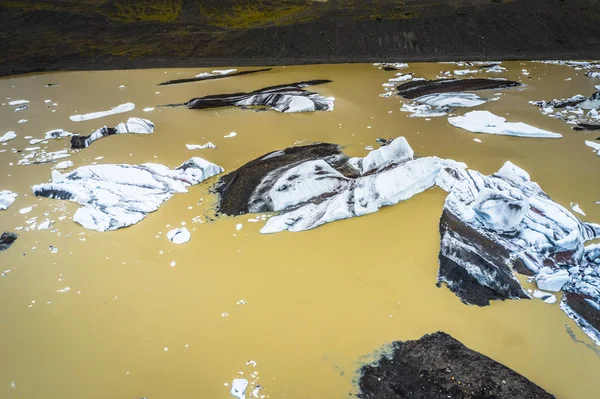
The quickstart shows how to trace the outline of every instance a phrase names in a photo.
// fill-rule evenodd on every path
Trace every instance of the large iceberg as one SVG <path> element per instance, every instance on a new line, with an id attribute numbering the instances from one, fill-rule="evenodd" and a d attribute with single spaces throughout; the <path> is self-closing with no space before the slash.
<path id="1" fill-rule="evenodd" d="M 217 188 L 221 196 L 221 210 L 231 214 L 250 212 L 281 212 L 268 220 L 260 233 L 276 233 L 284 230 L 295 231 L 308 230 L 332 221 L 364 215 L 378 211 L 381 207 L 396 204 L 438 184 L 445 185 L 438 177 L 441 170 L 447 167 L 458 169 L 466 168 L 464 164 L 435 157 L 414 158 L 414 153 L 405 138 L 399 137 L 388 145 L 372 151 L 363 158 L 349 158 L 339 152 L 339 148 L 331 144 L 322 144 L 288 149 L 271 153 L 249 163 L 221 179 Z"/>
<path id="2" fill-rule="evenodd" d="M 465 303 L 483 306 L 494 300 L 529 298 L 529 295 L 516 278 L 513 271 L 533 277 L 540 289 L 555 292 L 561 290 L 566 293 L 561 306 L 566 313 L 575 320 L 590 337 L 600 344 L 600 245 L 586 246 L 586 242 L 600 237 L 600 225 L 582 222 L 567 209 L 553 201 L 530 177 L 526 172 L 509 161 L 497 173 L 487 176 L 473 170 L 455 169 L 451 172 L 452 178 L 447 180 L 449 193 L 440 222 L 441 245 L 440 249 L 438 283 L 444 283 Z"/>

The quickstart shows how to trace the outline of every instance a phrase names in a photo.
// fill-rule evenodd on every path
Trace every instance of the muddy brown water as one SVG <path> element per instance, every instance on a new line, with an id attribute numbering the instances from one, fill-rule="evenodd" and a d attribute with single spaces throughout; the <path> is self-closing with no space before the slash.
<path id="1" fill-rule="evenodd" d="M 435 188 L 368 216 L 332 223 L 307 232 L 260 235 L 261 223 L 248 223 L 249 215 L 210 220 L 214 198 L 208 191 L 215 178 L 172 198 L 137 225 L 103 234 L 86 230 L 71 220 L 77 204 L 31 196 L 31 185 L 49 180 L 52 164 L 17 166 L 20 155 L 9 150 L 32 147 L 24 136 L 40 137 L 55 127 L 85 134 L 104 125 L 114 126 L 132 116 L 148 118 L 156 124 L 155 134 L 107 137 L 70 156 L 76 167 L 93 163 L 160 163 L 174 167 L 193 156 L 204 157 L 229 171 L 265 153 L 301 142 L 323 141 L 342 144 L 349 155 L 364 156 L 377 137 L 405 136 L 418 155 L 433 155 L 459 160 L 484 173 L 494 173 L 507 159 L 526 169 L 548 194 L 564 206 L 576 201 L 588 215 L 582 219 L 600 223 L 600 188 L 597 184 L 600 159 L 584 143 L 598 134 L 572 131 L 565 122 L 545 116 L 527 101 L 591 94 L 598 82 L 569 67 L 533 63 L 505 62 L 508 72 L 478 75 L 522 80 L 526 87 L 501 91 L 500 99 L 476 108 L 562 134 L 562 139 L 533 139 L 475 134 L 452 127 L 445 118 L 409 118 L 397 97 L 381 98 L 382 84 L 395 75 L 370 65 L 329 65 L 274 68 L 271 72 L 206 82 L 156 87 L 163 80 L 193 76 L 208 69 L 52 73 L 0 79 L 1 102 L 27 98 L 30 108 L 17 113 L 8 105 L 0 106 L 0 134 L 13 129 L 19 137 L 0 147 L 0 188 L 20 193 L 15 204 L 0 213 L 0 229 L 13 231 L 31 218 L 56 220 L 52 230 L 20 231 L 17 242 L 0 256 L 1 271 L 10 270 L 0 281 L 0 398 L 165 398 L 182 397 L 227 398 L 233 378 L 245 378 L 264 387 L 260 394 L 273 398 L 342 398 L 355 393 L 356 370 L 386 341 L 413 339 L 442 329 L 472 348 L 514 369 L 560 398 L 589 398 L 600 392 L 600 356 L 568 335 L 567 325 L 583 343 L 591 342 L 558 307 L 538 300 L 496 302 L 485 308 L 463 305 L 448 289 L 435 287 L 439 244 L 438 223 L 446 193 Z M 257 113 L 233 108 L 199 111 L 182 108 L 157 108 L 148 114 L 141 109 L 211 94 L 253 90 L 267 86 L 311 79 L 334 80 L 313 90 L 336 99 L 334 111 L 303 114 Z M 127 101 L 137 104 L 133 112 L 79 123 L 69 121 L 69 115 L 107 109 Z M 419 77 L 434 78 L 441 70 L 464 69 L 450 64 L 411 64 L 407 70 Z M 167 241 L 166 232 L 184 222 L 192 232 L 192 241 L 182 246 Z M 56 151 L 68 147 L 68 139 L 36 145 Z M 191 151 L 184 144 L 203 144 L 210 140 L 219 148 Z M 29 205 L 35 208 L 26 215 L 18 212 Z M 59 105 L 48 109 L 46 98 Z M 236 131 L 235 138 L 222 137 Z"/>

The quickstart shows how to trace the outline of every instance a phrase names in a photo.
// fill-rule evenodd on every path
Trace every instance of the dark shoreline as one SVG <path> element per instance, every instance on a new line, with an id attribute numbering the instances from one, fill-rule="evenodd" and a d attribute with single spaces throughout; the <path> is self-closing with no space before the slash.
<path id="1" fill-rule="evenodd" d="M 76 0 L 3 0 L 0 4 L 0 77 L 35 72 L 186 67 L 257 66 L 347 63 L 493 60 L 600 59 L 600 8 L 595 0 L 464 0 L 451 3 L 445 0 L 331 0 L 318 2 L 307 0 L 153 0 L 154 7 L 164 7 L 157 11 L 140 0 L 129 0 L 125 12 L 121 0 L 97 0 L 98 5 L 76 5 Z"/>

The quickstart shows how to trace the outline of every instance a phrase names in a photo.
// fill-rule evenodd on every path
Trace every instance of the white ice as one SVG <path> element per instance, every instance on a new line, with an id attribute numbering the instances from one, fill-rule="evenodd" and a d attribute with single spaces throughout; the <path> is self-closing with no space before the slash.
<path id="1" fill-rule="evenodd" d="M 73 166 L 73 162 L 69 160 L 70 161 L 63 161 L 56 164 L 54 168 L 60 170 L 67 169 L 72 166 Z"/>
<path id="2" fill-rule="evenodd" d="M 30 102 L 27 100 L 15 100 L 8 103 L 11 106 L 18 106 L 27 104 Z"/>
<path id="3" fill-rule="evenodd" d="M 527 124 L 519 122 L 506 122 L 506 118 L 500 117 L 488 111 L 470 111 L 463 116 L 449 117 L 448 122 L 454 126 L 471 132 L 522 137 L 543 138 L 561 138 L 562 135 L 537 128 Z"/>
<path id="4" fill-rule="evenodd" d="M 487 99 L 482 98 L 473 93 L 457 92 L 450 92 L 446 93 L 436 93 L 422 96 L 414 99 L 414 101 L 422 104 L 426 104 L 435 107 L 474 107 L 485 103 Z"/>
<path id="5" fill-rule="evenodd" d="M 536 283 L 539 289 L 547 291 L 556 292 L 560 291 L 570 278 L 569 272 L 563 269 L 555 271 L 549 267 L 542 267 L 536 277 Z"/>
<path id="6" fill-rule="evenodd" d="M 172 242 L 176 244 L 181 244 L 185 243 L 189 241 L 191 237 L 191 235 L 187 228 L 183 227 L 184 228 L 177 228 L 172 230 L 167 233 L 167 238 Z"/>
<path id="7" fill-rule="evenodd" d="M 1 191 L 0 192 L 0 210 L 5 210 L 16 200 L 17 194 L 8 190 L 3 190 Z"/>
<path id="8" fill-rule="evenodd" d="M 585 144 L 596 152 L 599 157 L 600 155 L 600 143 L 597 143 L 593 141 L 585 141 Z"/>
<path id="9" fill-rule="evenodd" d="M 135 104 L 131 103 L 126 103 L 117 106 L 109 110 L 89 113 L 80 115 L 74 115 L 70 116 L 70 121 L 78 122 L 90 120 L 100 118 L 111 115 L 123 113 L 131 111 L 135 109 Z"/>
<path id="10" fill-rule="evenodd" d="M 13 139 L 17 137 L 16 133 L 14 131 L 10 131 L 1 136 L 0 137 L 0 143 L 8 141 Z"/>
<path id="11" fill-rule="evenodd" d="M 99 231 L 113 230 L 134 224 L 146 217 L 148 213 L 156 211 L 162 203 L 177 193 L 186 193 L 188 186 L 197 184 L 223 171 L 222 168 L 201 158 L 194 157 L 173 170 L 163 165 L 150 163 L 139 165 L 115 164 L 93 165 L 80 167 L 64 175 L 55 169 L 52 173 L 52 182 L 33 186 L 33 195 L 74 201 L 84 206 L 75 211 L 73 220 L 88 229 Z"/>
<path id="12" fill-rule="evenodd" d="M 466 165 L 449 160 L 440 159 L 435 157 L 413 158 L 413 151 L 404 138 L 400 137 L 388 145 L 372 151 L 365 158 L 353 158 L 348 161 L 361 175 L 355 179 L 347 178 L 323 160 L 309 161 L 300 164 L 286 171 L 265 194 L 258 187 L 255 193 L 261 193 L 261 198 L 253 196 L 251 204 L 266 200 L 271 202 L 274 210 L 284 212 L 270 218 L 262 229 L 261 233 L 274 233 L 285 230 L 294 231 L 308 230 L 332 221 L 364 215 L 378 211 L 381 207 L 392 205 L 409 198 L 435 185 L 440 171 L 445 167 L 462 168 Z M 259 212 L 251 205 L 249 212 Z M 325 200 L 315 200 L 324 196 Z"/>
<path id="13" fill-rule="evenodd" d="M 232 383 L 230 392 L 233 397 L 240 399 L 245 399 L 245 395 L 247 388 L 249 384 L 247 380 L 245 379 L 234 379 Z"/>
<path id="14" fill-rule="evenodd" d="M 213 149 L 218 147 L 211 142 L 208 142 L 202 145 L 192 144 L 186 144 L 187 149 L 191 150 L 204 149 Z"/>

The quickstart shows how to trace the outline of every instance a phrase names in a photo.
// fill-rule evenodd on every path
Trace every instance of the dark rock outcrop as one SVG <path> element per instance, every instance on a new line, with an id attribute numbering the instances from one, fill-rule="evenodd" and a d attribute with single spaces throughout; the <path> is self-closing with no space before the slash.
<path id="1" fill-rule="evenodd" d="M 220 178 L 215 188 L 220 197 L 220 202 L 218 208 L 221 213 L 228 215 L 238 215 L 248 213 L 250 201 L 256 189 L 267 175 L 270 180 L 274 181 L 294 166 L 303 162 L 320 159 L 329 159 L 334 160 L 342 156 L 339 146 L 335 144 L 319 143 L 317 144 L 287 148 L 283 150 L 275 151 L 251 161 L 234 171 Z M 271 209 L 264 209 L 261 211 L 271 211 Z M 341 162 L 333 162 L 338 164 Z"/>
<path id="2" fill-rule="evenodd" d="M 407 99 L 414 99 L 426 95 L 438 93 L 471 91 L 501 89 L 521 86 L 521 84 L 514 81 L 493 79 L 477 78 L 472 79 L 445 79 L 431 80 L 413 81 L 407 82 L 397 86 L 397 94 Z"/>
<path id="3" fill-rule="evenodd" d="M 415 341 L 399 341 L 392 343 L 391 357 L 383 355 L 375 364 L 362 367 L 359 382 L 359 397 L 365 399 L 437 399 L 441 398 L 464 399 L 514 399 L 518 398 L 529 399 L 549 399 L 555 397 L 516 372 L 486 356 L 470 349 L 446 333 L 439 332 L 422 337 Z"/>
<path id="4" fill-rule="evenodd" d="M 14 242 L 17 238 L 17 234 L 9 232 L 4 232 L 0 237 L 0 251 L 3 251 L 9 248 Z"/>
<path id="5" fill-rule="evenodd" d="M 273 68 L 262 68 L 264 69 L 250 70 L 229 73 L 225 74 L 208 74 L 205 76 L 198 76 L 191 78 L 187 78 L 171 80 L 159 83 L 158 86 L 172 85 L 175 84 L 194 82 L 202 81 L 219 79 L 240 76 L 262 72 L 270 71 Z"/>
<path id="6" fill-rule="evenodd" d="M 241 107 L 256 106 L 266 106 L 280 112 L 297 112 L 328 111 L 333 110 L 334 99 L 330 97 L 323 97 L 316 93 L 302 89 L 308 87 L 332 82 L 329 80 L 312 80 L 282 85 L 273 86 L 249 92 L 234 93 L 230 94 L 211 95 L 192 99 L 184 104 L 190 109 L 206 109 L 233 106 Z"/>

